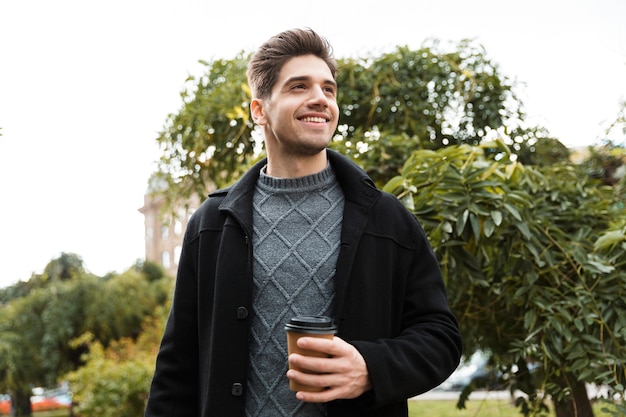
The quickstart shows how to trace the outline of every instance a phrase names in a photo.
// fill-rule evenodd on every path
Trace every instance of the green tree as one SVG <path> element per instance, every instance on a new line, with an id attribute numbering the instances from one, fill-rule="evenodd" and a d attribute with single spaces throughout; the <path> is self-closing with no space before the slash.
<path id="1" fill-rule="evenodd" d="M 188 86 L 181 94 L 183 105 L 177 113 L 169 115 L 165 128 L 158 136 L 157 141 L 162 151 L 155 180 L 166 185 L 163 195 L 167 202 L 179 201 L 195 194 L 204 199 L 208 185 L 223 186 L 238 178 L 242 171 L 255 157 L 255 143 L 252 132 L 254 127 L 249 114 L 250 91 L 247 84 L 246 69 L 249 56 L 242 53 L 232 60 L 217 60 L 210 62 L 201 61 L 207 67 L 204 75 L 187 79 Z"/>
<path id="2" fill-rule="evenodd" d="M 521 103 L 514 94 L 515 84 L 502 74 L 496 64 L 488 58 L 484 49 L 468 40 L 461 41 L 447 52 L 437 40 L 427 41 L 418 51 L 401 46 L 392 52 L 366 59 L 339 60 L 338 82 L 340 89 L 339 103 L 341 111 L 340 125 L 333 146 L 361 163 L 376 182 L 380 184 L 399 172 L 407 156 L 415 149 L 435 149 L 454 144 L 477 144 L 500 129 L 517 127 L 524 117 Z"/>
<path id="3" fill-rule="evenodd" d="M 422 148 L 432 149 L 458 143 L 476 144 L 500 131 L 509 130 L 519 132 L 518 139 L 535 138 L 533 130 L 524 135 L 519 125 L 524 118 L 521 103 L 514 94 L 515 84 L 500 73 L 498 66 L 487 57 L 484 49 L 469 41 L 462 41 L 448 52 L 436 41 L 428 41 L 418 51 L 401 46 L 392 52 L 363 59 L 338 59 L 340 126 L 331 146 L 354 159 L 381 185 L 399 172 L 409 152 Z M 194 193 L 205 199 L 208 186 L 222 187 L 237 179 L 263 152 L 261 134 L 255 129 L 249 114 L 250 93 L 245 72 L 250 55 L 242 52 L 233 59 L 202 62 L 207 68 L 202 76 L 189 78 L 187 87 L 181 94 L 183 104 L 178 112 L 170 115 L 163 130 L 156 139 L 163 152 L 154 180 L 161 184 L 159 194 L 169 202 L 184 200 Z"/>
<path id="4" fill-rule="evenodd" d="M 5 370 L 0 376 L 0 389 L 4 388 L 15 393 L 15 400 L 19 415 L 29 415 L 31 388 L 35 386 L 50 386 L 56 382 L 56 377 L 78 365 L 79 352 L 67 346 L 67 341 L 83 332 L 84 306 L 97 296 L 98 283 L 94 277 L 88 275 L 69 281 L 52 281 L 46 286 L 33 289 L 28 295 L 12 300 L 0 309 L 0 332 L 2 336 L 2 350 L 4 354 L 0 355 L 0 368 Z"/>
<path id="5" fill-rule="evenodd" d="M 623 186 L 618 185 L 626 175 L 626 149 L 623 145 L 619 145 L 611 141 L 608 140 L 600 142 L 594 146 L 588 146 L 589 156 L 582 162 L 582 166 L 588 170 L 588 175 L 599 180 L 606 185 L 616 185 L 616 190 L 623 191 Z"/>
<path id="6" fill-rule="evenodd" d="M 567 164 L 533 168 L 510 160 L 508 149 L 501 143 L 478 147 L 456 146 L 434 151 L 415 151 L 407 161 L 401 174 L 387 183 L 386 189 L 397 194 L 422 222 L 440 262 L 450 296 L 450 302 L 460 321 L 467 355 L 478 349 L 492 352 L 495 364 L 503 370 L 512 389 L 519 389 L 529 395 L 516 401 L 525 415 L 536 415 L 544 409 L 548 397 L 554 402 L 557 416 L 573 416 L 588 417 L 593 415 L 584 383 L 593 383 L 608 386 L 619 395 L 624 396 L 626 345 L 626 277 L 623 273 L 626 243 L 625 212 L 617 206 L 611 189 L 584 175 L 584 169 Z M 488 157 L 496 146 L 502 150 L 499 160 Z M 470 386 L 460 399 L 460 407 L 474 387 Z M 611 225 L 614 219 L 620 219 L 619 226 Z"/>
<path id="7" fill-rule="evenodd" d="M 67 280 L 85 273 L 82 259 L 78 255 L 71 253 L 67 253 L 63 252 L 59 257 L 54 259 L 45 267 L 43 276 L 44 276 L 46 280 Z"/>
<path id="8" fill-rule="evenodd" d="M 94 299 L 84 306 L 85 310 L 83 316 L 86 331 L 93 333 L 96 339 L 106 345 L 108 341 L 130 336 L 137 337 L 141 330 L 141 326 L 145 317 L 151 315 L 157 306 L 161 305 L 167 290 L 165 286 L 149 282 L 145 276 L 135 269 L 131 269 L 119 275 L 116 275 L 102 283 Z"/>
<path id="9" fill-rule="evenodd" d="M 75 340 L 73 344 L 79 346 L 86 345 L 90 348 L 84 356 L 85 365 L 62 377 L 69 382 L 72 388 L 74 400 L 77 404 L 77 410 L 81 415 L 105 417 L 135 417 L 143 415 L 152 376 L 160 339 L 163 333 L 165 320 L 168 310 L 168 303 L 157 309 L 154 315 L 144 320 L 141 332 L 137 339 L 123 338 L 113 342 L 106 348 L 89 334 Z"/>
<path id="10" fill-rule="evenodd" d="M 137 266 L 122 274 L 105 279 L 84 272 L 81 262 L 75 263 L 79 258 L 73 255 L 65 255 L 51 261 L 46 267 L 43 276 L 33 276 L 29 293 L 17 298 L 13 298 L 0 308 L 0 391 L 12 391 L 19 415 L 30 415 L 30 399 L 32 386 L 51 386 L 57 383 L 59 376 L 75 369 L 82 364 L 81 357 L 88 347 L 69 343 L 74 339 L 87 332 L 93 333 L 99 342 L 105 346 L 115 339 L 122 337 L 137 336 L 146 317 L 154 313 L 155 308 L 168 298 L 170 280 L 166 278 L 167 284 L 141 273 L 142 267 Z"/>
<path id="11" fill-rule="evenodd" d="M 572 152 L 556 138 L 551 138 L 548 132 L 544 129 L 538 128 L 534 128 L 526 131 L 512 134 L 513 144 L 510 146 L 515 149 L 518 161 L 526 165 L 531 165 L 548 166 L 569 161 Z"/>
<path id="12" fill-rule="evenodd" d="M 29 280 L 25 281 L 21 281 L 4 289 L 0 289 L 0 306 L 4 303 L 8 302 L 13 299 L 24 297 L 37 288 L 42 288 L 46 286 L 51 282 L 62 280 L 68 280 L 81 275 L 86 274 L 83 264 L 82 258 L 76 254 L 63 252 L 58 257 L 51 260 L 45 267 L 43 274 L 32 274 Z"/>

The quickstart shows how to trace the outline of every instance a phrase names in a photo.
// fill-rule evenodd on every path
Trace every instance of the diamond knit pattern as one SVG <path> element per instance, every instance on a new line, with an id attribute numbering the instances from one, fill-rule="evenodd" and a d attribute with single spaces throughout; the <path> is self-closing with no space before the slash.
<path id="1" fill-rule="evenodd" d="M 246 415 L 250 417 L 307 416 L 326 416 L 324 404 L 303 403 L 295 399 L 295 394 L 289 390 L 286 374 L 287 368 L 287 350 L 284 324 L 295 315 L 332 315 L 334 295 L 334 276 L 339 248 L 344 199 L 341 189 L 335 179 L 332 169 L 329 165 L 324 171 L 310 176 L 292 179 L 280 179 L 269 177 L 261 173 L 253 199 L 253 250 L 254 254 L 252 322 L 250 344 L 250 363 L 246 396 Z"/>

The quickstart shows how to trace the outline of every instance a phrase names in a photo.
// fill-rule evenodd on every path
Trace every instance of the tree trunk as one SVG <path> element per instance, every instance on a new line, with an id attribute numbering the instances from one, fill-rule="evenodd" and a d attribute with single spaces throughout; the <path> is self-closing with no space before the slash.
<path id="1" fill-rule="evenodd" d="M 576 381 L 572 387 L 572 397 L 569 401 L 557 402 L 555 401 L 554 405 L 556 414 L 556 417 L 594 417 L 594 415 L 584 382 Z"/>
<path id="2" fill-rule="evenodd" d="M 31 396 L 30 390 L 25 391 L 21 390 L 16 390 L 11 396 L 11 408 L 10 415 L 12 416 L 27 417 L 32 415 L 32 410 L 30 398 Z"/>

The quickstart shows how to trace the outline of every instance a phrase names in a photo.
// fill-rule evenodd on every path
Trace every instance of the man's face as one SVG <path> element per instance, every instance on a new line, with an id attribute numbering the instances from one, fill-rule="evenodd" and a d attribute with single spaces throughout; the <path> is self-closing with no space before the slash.
<path id="1" fill-rule="evenodd" d="M 336 129 L 338 123 L 337 86 L 327 65 L 323 60 L 312 55 L 307 55 L 292 58 L 283 65 L 276 83 L 272 88 L 271 97 L 257 100 L 252 106 L 253 118 L 264 130 L 267 149 L 275 154 L 302 156 L 314 155 L 326 148 Z"/>

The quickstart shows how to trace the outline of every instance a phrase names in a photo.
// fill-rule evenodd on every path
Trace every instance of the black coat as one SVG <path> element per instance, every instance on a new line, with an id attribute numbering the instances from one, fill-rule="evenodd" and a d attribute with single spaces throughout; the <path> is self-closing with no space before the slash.
<path id="1" fill-rule="evenodd" d="M 414 216 L 394 196 L 378 191 L 364 172 L 346 158 L 329 149 L 328 157 L 345 195 L 345 205 L 341 236 L 341 247 L 336 266 L 334 319 L 338 327 L 338 336 L 354 345 L 365 359 L 374 389 L 355 400 L 336 401 L 328 404 L 329 417 L 407 416 L 406 399 L 432 389 L 444 381 L 460 362 L 461 344 L 457 323 L 449 308 L 438 264 L 424 233 Z M 230 188 L 213 192 L 191 218 L 184 239 L 172 307 L 159 352 L 145 417 L 199 417 L 244 416 L 248 353 L 249 313 L 251 309 L 252 251 L 249 239 L 252 234 L 252 195 L 261 167 L 267 162 L 261 161 Z"/>

